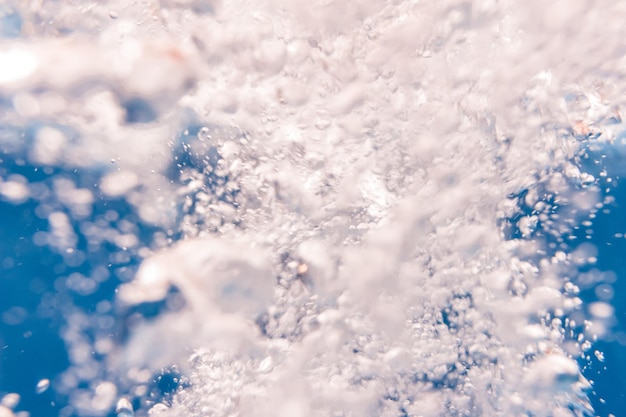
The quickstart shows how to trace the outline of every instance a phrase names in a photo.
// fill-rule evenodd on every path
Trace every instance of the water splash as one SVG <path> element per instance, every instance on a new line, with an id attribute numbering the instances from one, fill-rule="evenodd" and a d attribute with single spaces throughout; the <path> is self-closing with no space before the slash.
<path id="1" fill-rule="evenodd" d="M 573 225 L 604 204 L 592 173 L 586 172 L 580 158 L 597 143 L 611 144 L 622 96 L 621 38 L 603 36 L 608 31 L 621 32 L 621 4 L 555 1 L 547 10 L 542 2 L 368 1 L 353 3 L 318 1 L 206 2 L 198 1 L 86 2 L 81 11 L 64 1 L 23 8 L 10 4 L 20 15 L 23 39 L 1 42 L 3 126 L 31 129 L 27 145 L 6 133 L 2 146 L 28 150 L 26 157 L 33 163 L 97 170 L 102 198 L 124 198 L 137 212 L 140 220 L 164 230 L 150 243 L 128 224 L 110 238 L 123 252 L 130 247 L 145 260 L 133 280 L 120 286 L 114 306 L 102 306 L 102 311 L 126 311 L 162 300 L 167 306 L 152 319 L 130 327 L 126 340 L 85 340 L 87 321 L 81 312 L 72 312 L 65 335 L 73 363 L 64 380 L 68 390 L 91 378 L 89 391 L 119 378 L 120 413 L 132 413 L 131 395 L 152 415 L 440 416 L 517 415 L 550 416 L 591 414 L 586 395 L 589 384 L 580 374 L 575 358 L 586 348 L 575 317 L 581 304 L 570 278 L 579 264 L 593 262 L 586 246 L 567 252 L 563 245 Z M 174 363 L 189 380 L 165 403 L 154 404 L 146 388 L 153 372 Z M 66 182 L 57 182 L 55 192 L 78 218 L 87 216 L 94 196 Z M 50 213 L 50 245 L 75 251 L 78 240 L 65 213 Z M 90 401 L 87 394 L 73 398 L 72 408 L 85 415 L 104 415 L 114 407 L 114 395 Z M 0 183 L 0 193 L 10 200 L 28 199 L 23 179 L 9 178 Z M 101 364 L 85 359 L 85 350 L 100 342 Z M 76 276 L 71 283 L 84 292 L 94 283 Z M 613 314 L 600 304 L 591 309 L 599 320 Z"/>

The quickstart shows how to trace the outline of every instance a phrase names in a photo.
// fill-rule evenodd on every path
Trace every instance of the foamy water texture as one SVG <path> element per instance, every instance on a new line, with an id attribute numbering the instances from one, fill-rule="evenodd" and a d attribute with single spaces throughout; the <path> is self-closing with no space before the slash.
<path id="1" fill-rule="evenodd" d="M 273 0 L 220 2 L 216 0 L 10 2 L 0 7 L 7 23 L 19 18 L 19 36 L 0 40 L 0 94 L 4 125 L 35 126 L 31 143 L 11 143 L 27 150 L 31 163 L 101 172 L 97 187 L 103 198 L 125 198 L 144 221 L 180 238 L 144 241 L 131 227 L 112 238 L 120 248 L 133 248 L 145 258 L 134 278 L 118 287 L 114 319 L 121 321 L 126 308 L 163 299 L 170 308 L 132 328 L 126 341 L 102 336 L 91 342 L 80 334 L 88 326 L 79 311 L 69 318 L 64 335 L 73 365 L 57 383 L 72 401 L 65 414 L 106 415 L 117 407 L 119 415 L 303 417 L 314 416 L 593 416 L 587 397 L 590 384 L 581 375 L 577 361 L 608 328 L 613 315 L 610 304 L 597 303 L 588 318 L 581 313 L 575 277 L 580 266 L 594 262 L 595 248 L 587 243 L 567 251 L 568 232 L 611 201 L 602 198 L 595 178 L 578 161 L 591 147 L 610 146 L 623 129 L 619 112 L 626 95 L 624 48 L 626 3 L 617 1 L 393 1 Z M 155 371 L 175 364 L 185 381 L 168 401 L 155 404 L 145 388 Z M 53 190 L 76 212 L 88 213 L 95 194 L 68 182 Z M 76 239 L 64 213 L 50 213 L 51 232 L 46 244 L 71 249 Z M 2 178 L 0 194 L 17 202 L 30 197 L 24 178 Z M 92 349 L 105 357 L 100 363 L 88 358 Z"/>

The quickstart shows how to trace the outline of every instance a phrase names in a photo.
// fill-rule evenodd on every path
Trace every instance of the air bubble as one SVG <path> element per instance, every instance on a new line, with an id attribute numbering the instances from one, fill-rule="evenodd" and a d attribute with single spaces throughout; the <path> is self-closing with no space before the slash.
<path id="1" fill-rule="evenodd" d="M 46 378 L 45 379 L 41 379 L 37 384 L 36 386 L 36 390 L 37 394 L 39 394 L 43 393 L 49 389 L 50 385 L 50 380 Z"/>
<path id="2" fill-rule="evenodd" d="M 0 401 L 0 404 L 10 409 L 15 409 L 15 408 L 19 403 L 21 398 L 19 394 L 15 393 L 8 393 L 10 394 L 6 394 Z"/>
<path id="3" fill-rule="evenodd" d="M 133 407 L 129 400 L 123 397 L 118 400 L 116 407 L 116 412 L 118 417 L 134 417 L 134 412 Z"/>

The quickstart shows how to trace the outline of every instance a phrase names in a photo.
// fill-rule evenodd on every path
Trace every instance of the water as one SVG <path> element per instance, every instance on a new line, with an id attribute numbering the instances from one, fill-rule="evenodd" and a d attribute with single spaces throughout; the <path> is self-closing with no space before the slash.
<path id="1" fill-rule="evenodd" d="M 623 6 L 617 2 L 461 2 L 365 1 L 356 3 L 322 2 L 148 0 L 136 2 L 8 2 L 0 7 L 0 206 L 4 221 L 0 233 L 0 375 L 1 415 L 123 416 L 283 416 L 556 416 L 619 415 L 624 408 L 624 313 L 621 254 L 625 231 L 622 224 L 623 88 Z"/>

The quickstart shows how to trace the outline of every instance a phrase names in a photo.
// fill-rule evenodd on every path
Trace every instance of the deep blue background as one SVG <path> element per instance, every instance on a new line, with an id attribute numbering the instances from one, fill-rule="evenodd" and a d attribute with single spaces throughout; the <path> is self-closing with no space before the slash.
<path id="1" fill-rule="evenodd" d="M 595 175 L 597 179 L 597 185 L 603 197 L 610 196 L 614 198 L 614 203 L 598 211 L 591 227 L 580 227 L 573 232 L 581 242 L 586 234 L 585 229 L 591 229 L 593 233 L 589 242 L 594 244 L 598 249 L 597 262 L 593 267 L 601 271 L 613 271 L 618 279 L 612 284 L 614 295 L 611 303 L 615 310 L 615 323 L 612 334 L 596 343 L 594 348 L 604 353 L 604 362 L 599 361 L 591 353 L 591 363 L 586 364 L 582 373 L 593 382 L 592 402 L 597 415 L 606 416 L 611 413 L 617 417 L 626 415 L 626 236 L 620 237 L 615 234 L 626 234 L 626 181 L 625 150 L 618 137 L 615 145 L 591 145 L 580 162 L 584 170 Z M 588 303 L 598 300 L 593 287 L 582 291 L 582 299 Z M 607 176 L 602 176 L 600 172 L 606 172 Z"/>
<path id="2" fill-rule="evenodd" d="M 36 208 L 43 202 L 31 199 L 17 206 L 5 201 L 0 201 L 0 264 L 0 314 L 16 307 L 22 307 L 27 313 L 18 324 L 7 324 L 0 320 L 0 393 L 17 392 L 22 397 L 19 409 L 30 411 L 33 417 L 57 415 L 66 402 L 66 398 L 55 391 L 56 378 L 69 364 L 65 345 L 59 334 L 68 316 L 77 308 L 89 313 L 93 313 L 99 300 L 114 300 L 114 292 L 121 279 L 132 275 L 138 262 L 137 254 L 130 252 L 124 263 L 116 263 L 110 255 L 121 250 L 110 243 L 104 242 L 98 245 L 90 245 L 78 229 L 80 221 L 73 219 L 72 224 L 79 239 L 76 249 L 86 254 L 86 260 L 79 265 L 71 267 L 66 265 L 63 255 L 48 246 L 38 246 L 32 240 L 36 232 L 49 230 L 48 219 L 37 216 Z M 51 188 L 52 178 L 70 178 L 80 187 L 90 188 L 95 194 L 97 199 L 90 220 L 104 219 L 104 214 L 111 209 L 119 213 L 121 218 L 137 224 L 145 238 L 149 231 L 124 201 L 105 199 L 94 185 L 98 183 L 99 174 L 86 171 L 66 171 L 50 168 L 34 167 L 23 162 L 19 156 L 0 153 L 0 176 L 6 178 L 7 174 L 21 174 L 32 183 L 38 183 Z M 92 295 L 81 295 L 63 286 L 64 279 L 75 271 L 90 277 L 94 268 L 106 266 L 111 274 Z M 34 387 L 41 378 L 49 378 L 52 382 L 51 389 L 41 394 L 37 394 Z M 46 199 L 45 203 L 71 216 L 71 212 L 51 195 Z M 112 334 L 115 339 L 122 335 Z M 121 332 L 118 327 L 113 332 Z"/>

